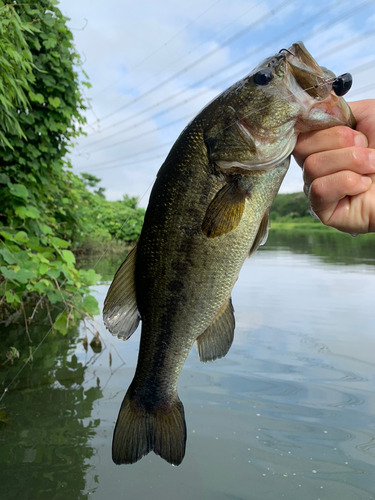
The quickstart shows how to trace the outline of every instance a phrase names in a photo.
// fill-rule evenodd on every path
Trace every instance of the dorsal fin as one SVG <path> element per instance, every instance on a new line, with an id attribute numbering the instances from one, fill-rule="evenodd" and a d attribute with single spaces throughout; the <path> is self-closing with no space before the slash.
<path id="1" fill-rule="evenodd" d="M 229 299 L 219 311 L 211 324 L 197 339 L 197 344 L 199 359 L 203 362 L 211 361 L 225 356 L 229 350 L 233 341 L 235 324 L 234 311 L 231 299 L 230 297 Z"/>
<path id="2" fill-rule="evenodd" d="M 261 246 L 265 244 L 267 240 L 270 226 L 269 215 L 269 209 L 267 209 L 263 217 L 259 227 L 258 232 L 255 238 L 251 248 L 249 252 L 248 257 L 249 257 L 254 253 L 255 253 L 259 246 Z"/>
<path id="3" fill-rule="evenodd" d="M 140 320 L 140 316 L 137 308 L 134 277 L 136 258 L 136 247 L 134 247 L 116 273 L 112 283 L 109 289 L 104 303 L 103 314 L 104 323 L 107 329 L 114 335 L 125 340 L 129 338 L 136 329 Z"/>

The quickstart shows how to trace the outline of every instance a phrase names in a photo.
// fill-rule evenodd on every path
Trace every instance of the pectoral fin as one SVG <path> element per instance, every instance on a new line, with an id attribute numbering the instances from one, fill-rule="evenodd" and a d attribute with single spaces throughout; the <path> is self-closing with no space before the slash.
<path id="1" fill-rule="evenodd" d="M 248 192 L 242 187 L 240 185 L 238 180 L 235 178 L 223 187 L 216 195 L 210 204 L 206 212 L 202 225 L 202 230 L 205 235 L 210 238 L 218 237 L 230 232 L 237 227 L 241 219 L 245 206 L 245 200 Z"/>
<path id="2" fill-rule="evenodd" d="M 129 338 L 136 329 L 140 320 L 140 316 L 137 307 L 135 289 L 134 275 L 136 259 L 136 246 L 129 254 L 124 262 L 117 271 L 106 297 L 104 304 L 103 315 L 104 323 L 107 329 L 114 335 L 125 340 Z"/>
<path id="3" fill-rule="evenodd" d="M 203 362 L 211 361 L 225 356 L 231 347 L 233 341 L 235 324 L 234 311 L 231 299 L 230 297 L 229 299 L 220 310 L 209 327 L 197 338 L 197 344 L 199 359 Z"/>
<path id="4" fill-rule="evenodd" d="M 249 253 L 248 257 L 252 257 L 250 256 L 255 253 L 259 246 L 261 246 L 265 244 L 267 240 L 270 226 L 269 215 L 269 208 L 265 213 L 263 217 L 259 227 L 258 232 L 255 238 Z"/>

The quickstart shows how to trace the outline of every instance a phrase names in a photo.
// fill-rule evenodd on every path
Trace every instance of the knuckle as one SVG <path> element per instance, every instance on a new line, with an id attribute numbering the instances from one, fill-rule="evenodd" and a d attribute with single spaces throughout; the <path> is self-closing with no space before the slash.
<path id="1" fill-rule="evenodd" d="M 316 179 L 311 183 L 310 188 L 310 196 L 311 202 L 315 205 L 320 203 L 325 199 L 327 191 L 326 184 L 323 179 Z"/>
<path id="2" fill-rule="evenodd" d="M 350 150 L 350 162 L 353 169 L 358 170 L 359 170 L 368 163 L 368 154 L 366 149 L 357 147 Z"/>
<path id="3" fill-rule="evenodd" d="M 304 174 L 308 176 L 309 178 L 314 179 L 316 174 L 315 173 L 317 165 L 321 163 L 321 156 L 323 156 L 319 153 L 314 153 L 306 158 L 303 166 Z"/>
<path id="4" fill-rule="evenodd" d="M 346 187 L 348 190 L 352 190 L 356 187 L 358 179 L 357 175 L 354 172 L 348 171 L 344 173 L 344 180 Z"/>
<path id="5" fill-rule="evenodd" d="M 334 133 L 336 137 L 336 141 L 339 148 L 343 148 L 354 145 L 354 136 L 355 132 L 351 129 L 349 127 L 339 126 L 338 127 L 334 127 Z"/>

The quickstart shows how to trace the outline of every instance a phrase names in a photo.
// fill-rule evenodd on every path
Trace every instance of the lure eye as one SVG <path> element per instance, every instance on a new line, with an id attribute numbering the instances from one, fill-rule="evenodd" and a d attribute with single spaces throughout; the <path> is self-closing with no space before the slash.
<path id="1" fill-rule="evenodd" d="M 256 85 L 263 86 L 267 85 L 271 82 L 273 78 L 273 74 L 271 70 L 268 68 L 264 68 L 259 71 L 253 76 L 253 80 Z"/>
<path id="2" fill-rule="evenodd" d="M 334 91 L 337 96 L 342 96 L 346 94 L 350 89 L 352 85 L 352 76 L 349 72 L 339 76 L 333 81 L 332 87 Z"/>

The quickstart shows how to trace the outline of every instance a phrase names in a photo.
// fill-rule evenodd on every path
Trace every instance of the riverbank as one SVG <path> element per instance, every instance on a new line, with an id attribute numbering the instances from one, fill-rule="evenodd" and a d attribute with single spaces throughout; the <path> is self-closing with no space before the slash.
<path id="1" fill-rule="evenodd" d="M 291 217 L 288 216 L 284 217 L 279 217 L 271 221 L 271 229 L 289 230 L 314 231 L 321 231 L 338 232 L 335 229 L 328 227 L 323 224 L 318 220 L 311 217 Z"/>
<path id="2" fill-rule="evenodd" d="M 311 216 L 299 217 L 293 217 L 287 216 L 285 217 L 279 217 L 271 221 L 270 228 L 272 230 L 292 231 L 313 232 L 320 232 L 343 235 L 350 239 L 354 237 L 349 234 L 340 232 L 336 229 L 326 226 L 320 221 L 316 219 Z M 369 240 L 374 241 L 374 233 L 367 234 L 361 235 L 360 236 L 361 239 L 365 238 Z"/>

